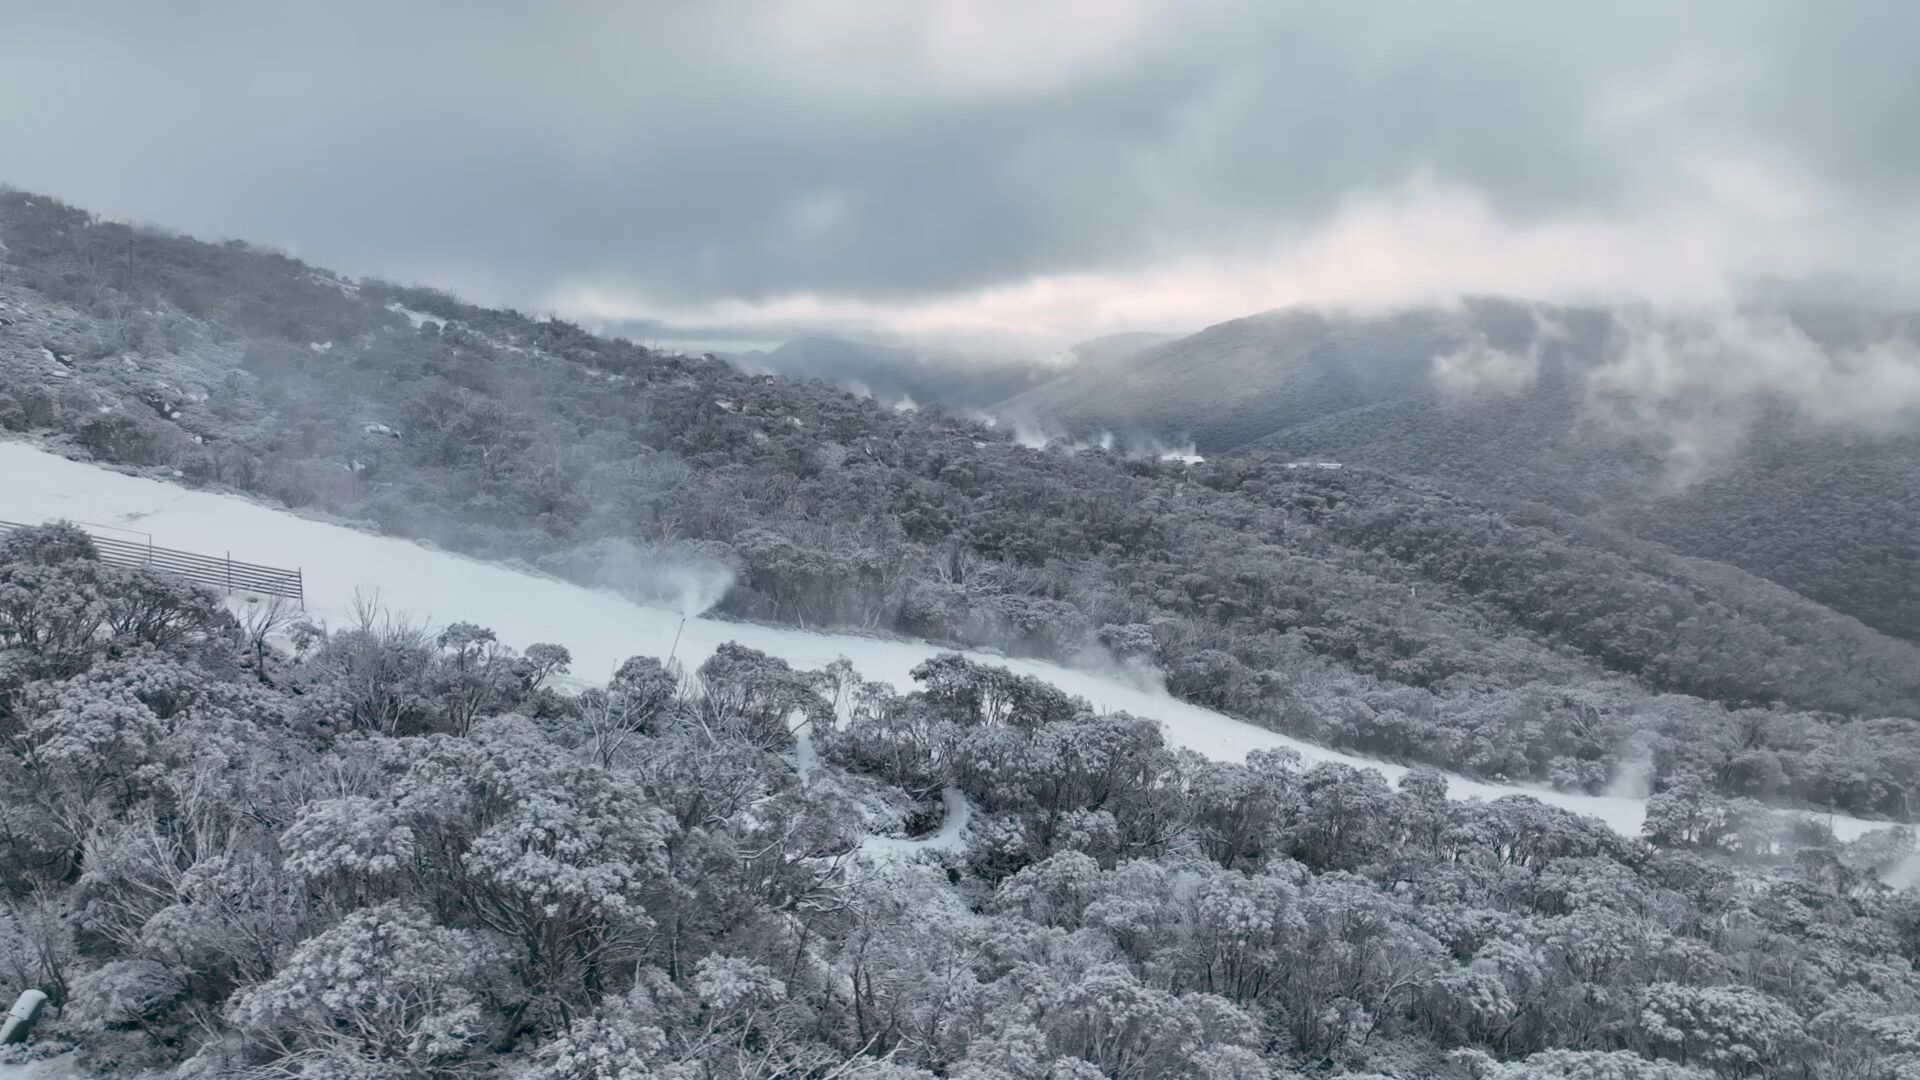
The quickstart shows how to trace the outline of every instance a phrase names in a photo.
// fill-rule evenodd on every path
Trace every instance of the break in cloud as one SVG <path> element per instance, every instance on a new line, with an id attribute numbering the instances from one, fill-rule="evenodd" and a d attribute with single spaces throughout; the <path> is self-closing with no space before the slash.
<path id="1" fill-rule="evenodd" d="M 716 338 L 786 337 L 798 330 L 858 329 L 959 340 L 1066 340 L 1128 327 L 1181 328 L 1294 302 L 1374 306 L 1468 292 L 1716 301 L 1744 274 L 1833 271 L 1920 282 L 1920 75 L 1907 55 L 1920 34 L 1920 6 L 1890 3 L 1833 8 L 1783 0 L 1565 5 L 1513 0 L 1312 4 L 1248 0 L 933 0 L 902 5 L 826 0 L 526 4 L 501 0 L 263 4 L 252 0 L 12 5 L 0 43 L 0 179 L 115 215 L 276 244 L 342 271 L 438 284 L 472 296 L 596 321 L 643 320 Z"/>

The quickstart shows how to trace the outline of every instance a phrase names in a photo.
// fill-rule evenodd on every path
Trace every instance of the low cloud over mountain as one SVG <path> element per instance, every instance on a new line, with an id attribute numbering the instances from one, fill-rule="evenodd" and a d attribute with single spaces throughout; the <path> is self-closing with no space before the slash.
<path id="1" fill-rule="evenodd" d="M 1914 284 L 1920 236 L 1920 155 L 1913 151 L 1920 8 L 1882 3 L 1843 19 L 1797 3 L 1614 4 L 1571 9 L 1504 0 L 1476 6 L 1474 19 L 1418 4 L 1276 5 L 1245 0 L 1019 3 L 963 0 L 885 7 L 837 2 L 605 5 L 473 3 L 270 5 L 215 0 L 181 7 L 131 3 L 21 6 L 0 42 L 0 97 L 34 106 L 0 112 L 8 182 L 59 193 L 102 212 L 282 245 L 346 271 L 422 281 L 595 324 L 635 318 L 721 330 L 713 339 L 762 341 L 855 330 L 1018 339 L 1051 348 L 1113 330 L 1199 326 L 1286 304 L 1390 305 L 1481 291 L 1548 298 L 1721 299 L 1737 274 L 1835 271 Z"/>

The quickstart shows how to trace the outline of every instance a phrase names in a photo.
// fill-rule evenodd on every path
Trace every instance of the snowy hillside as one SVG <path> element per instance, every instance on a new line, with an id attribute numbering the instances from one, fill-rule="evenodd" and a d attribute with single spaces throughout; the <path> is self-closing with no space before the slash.
<path id="1" fill-rule="evenodd" d="M 541 641 L 562 644 L 571 651 L 575 676 L 602 680 L 630 655 L 673 656 L 691 669 L 726 641 L 736 641 L 805 668 L 818 668 L 845 656 L 863 677 L 911 690 L 910 669 L 939 650 L 929 644 L 689 618 L 675 647 L 679 613 L 634 604 L 610 594 L 308 519 L 237 497 L 194 491 L 69 460 L 22 442 L 0 442 L 0 519 L 32 523 L 57 519 L 150 533 L 159 545 L 304 570 L 309 610 L 318 619 L 342 625 L 360 596 L 376 596 L 382 606 L 412 619 L 439 624 L 461 619 L 487 626 L 516 649 Z M 1373 768 L 1396 780 L 1406 768 L 1334 752 L 1102 675 L 1029 660 L 972 654 L 974 658 L 1044 680 L 1105 710 L 1122 711 L 1160 721 L 1169 740 L 1215 759 L 1240 760 L 1253 748 L 1294 748 L 1309 762 L 1332 761 Z M 1453 776 L 1449 792 L 1458 798 L 1493 798 L 1520 792 L 1580 813 L 1596 815 L 1623 833 L 1637 834 L 1644 812 L 1643 800 L 1509 787 Z M 1831 824 L 1843 839 L 1875 829 L 1876 823 L 1836 817 Z"/>

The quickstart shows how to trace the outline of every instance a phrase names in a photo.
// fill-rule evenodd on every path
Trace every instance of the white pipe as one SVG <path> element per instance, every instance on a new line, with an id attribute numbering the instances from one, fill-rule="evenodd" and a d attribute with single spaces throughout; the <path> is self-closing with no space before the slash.
<path id="1" fill-rule="evenodd" d="M 4 1025 L 0 1027 L 0 1045 L 10 1045 L 24 1041 L 47 999 L 47 995 L 38 989 L 27 989 L 22 992 L 8 1013 Z"/>

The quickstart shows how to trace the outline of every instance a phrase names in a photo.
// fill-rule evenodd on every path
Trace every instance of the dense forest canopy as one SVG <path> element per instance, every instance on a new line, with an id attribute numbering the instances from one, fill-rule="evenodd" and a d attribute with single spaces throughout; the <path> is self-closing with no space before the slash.
<path id="1" fill-rule="evenodd" d="M 0 979 L 47 988 L 57 1009 L 35 1049 L 79 1045 L 95 1065 L 199 1076 L 632 1078 L 841 1077 L 995 1080 L 1415 1076 L 1510 1078 L 1904 1077 L 1920 1066 L 1920 891 L 1892 892 L 1876 876 L 1912 850 L 1908 831 L 1840 845 L 1818 825 L 1720 795 L 1691 773 L 1652 801 L 1643 840 L 1521 797 L 1456 803 L 1438 774 L 1417 769 L 1394 788 L 1376 774 L 1265 751 L 1231 764 L 1167 748 L 1154 724 L 1095 711 L 1047 685 L 949 654 L 921 665 L 913 694 L 864 683 L 843 664 L 812 672 L 730 645 L 691 674 L 649 656 L 630 659 L 603 689 L 555 692 L 570 658 L 552 645 L 507 650 L 485 628 L 457 622 L 436 633 L 371 611 L 330 633 L 245 604 L 239 619 L 214 597 L 149 571 L 104 565 L 77 528 L 21 529 L 0 541 Z M 938 826 L 943 806 L 973 815 L 963 846 L 886 839 Z"/>

